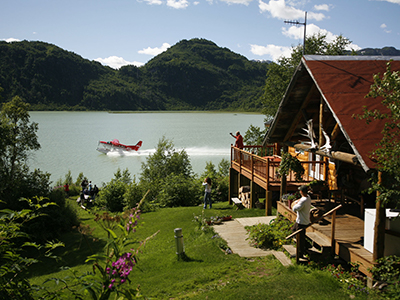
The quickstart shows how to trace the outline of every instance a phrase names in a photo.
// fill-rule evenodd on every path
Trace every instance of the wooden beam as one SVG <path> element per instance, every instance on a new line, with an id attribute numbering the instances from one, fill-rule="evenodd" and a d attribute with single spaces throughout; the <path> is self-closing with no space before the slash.
<path id="1" fill-rule="evenodd" d="M 375 261 L 380 258 L 384 256 L 385 233 L 386 214 L 386 210 L 382 200 L 379 199 L 380 192 L 377 190 L 377 197 L 376 206 L 376 210 L 374 230 L 374 234 L 373 255 L 373 260 Z M 378 171 L 378 184 L 381 185 L 382 183 L 382 172 Z"/>
<path id="2" fill-rule="evenodd" d="M 293 134 L 297 126 L 300 121 L 301 117 L 303 116 L 307 114 L 306 113 L 303 109 L 307 106 L 311 99 L 316 89 L 315 85 L 313 84 L 308 93 L 305 100 L 302 104 L 295 117 L 283 141 L 285 141 L 289 139 Z M 305 116 L 305 117 L 307 121 L 307 117 Z"/>
<path id="3" fill-rule="evenodd" d="M 318 150 L 316 151 L 312 151 L 319 155 L 342 161 L 356 165 L 359 163 L 356 155 L 348 153 L 337 151 L 333 151 L 329 153 L 328 153 L 324 151 Z M 298 150 L 308 151 L 310 150 L 310 146 L 303 144 L 297 144 L 289 142 L 286 143 L 286 145 L 296 148 Z"/>
<path id="4" fill-rule="evenodd" d="M 287 190 L 287 177 L 282 175 L 281 177 L 280 192 L 280 200 L 282 197 L 282 195 L 286 194 Z M 285 144 L 283 147 L 283 152 L 288 152 L 288 148 Z"/>
<path id="5" fill-rule="evenodd" d="M 337 122 L 331 134 L 331 139 L 334 140 L 336 139 L 340 131 L 340 128 L 338 123 Z"/>
<path id="6" fill-rule="evenodd" d="M 320 102 L 319 117 L 319 147 L 322 147 L 323 143 L 323 135 L 322 131 L 323 125 L 323 113 L 324 105 L 322 97 L 321 98 Z"/>
<path id="7" fill-rule="evenodd" d="M 265 203 L 265 210 L 266 216 L 272 215 L 272 192 L 267 190 L 266 192 Z"/>

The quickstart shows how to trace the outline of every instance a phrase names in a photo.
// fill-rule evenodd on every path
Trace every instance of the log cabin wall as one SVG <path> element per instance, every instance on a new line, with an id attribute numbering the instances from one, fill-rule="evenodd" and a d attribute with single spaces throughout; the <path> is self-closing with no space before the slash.
<path id="1" fill-rule="evenodd" d="M 337 190 L 338 188 L 338 182 L 336 171 L 336 167 L 335 163 L 332 163 L 329 158 L 325 157 L 324 160 L 326 163 L 328 167 L 324 170 L 324 177 L 329 187 L 329 190 Z M 301 161 L 309 161 L 309 152 L 306 151 L 302 152 L 296 152 L 295 148 L 289 146 L 288 150 L 291 155 L 298 158 Z M 305 176 L 310 177 L 310 171 L 309 169 L 305 169 Z"/>

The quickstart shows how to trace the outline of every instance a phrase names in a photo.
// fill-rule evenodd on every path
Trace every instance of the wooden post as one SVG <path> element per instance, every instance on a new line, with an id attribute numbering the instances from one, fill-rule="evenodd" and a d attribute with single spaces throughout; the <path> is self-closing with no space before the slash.
<path id="1" fill-rule="evenodd" d="M 302 251 L 299 251 L 300 245 L 300 237 L 301 233 L 300 232 L 296 234 L 296 263 L 298 264 L 300 260 L 300 252 Z"/>
<path id="2" fill-rule="evenodd" d="M 380 258 L 384 256 L 385 231 L 386 215 L 386 210 L 383 204 L 382 200 L 376 200 L 376 214 L 375 219 L 374 236 L 373 259 L 375 261 Z M 382 172 L 378 171 L 378 185 L 382 184 Z M 377 192 L 377 197 L 378 199 L 381 193 Z"/>
<path id="3" fill-rule="evenodd" d="M 266 216 L 271 215 L 272 215 L 272 192 L 267 190 L 266 189 L 265 202 L 265 210 Z"/>
<path id="4" fill-rule="evenodd" d="M 286 195 L 287 187 L 287 180 L 286 176 L 281 176 L 280 194 L 280 200 L 285 193 Z M 283 151 L 286 152 L 288 152 L 288 146 L 286 145 L 283 146 Z"/>
<path id="5" fill-rule="evenodd" d="M 233 173 L 234 171 L 232 167 L 229 170 L 229 191 L 228 200 L 230 205 L 232 205 L 232 200 L 231 200 L 233 196 L 234 192 L 233 193 L 234 185 L 234 175 Z"/>
<path id="6" fill-rule="evenodd" d="M 335 249 L 335 234 L 336 216 L 336 210 L 332 213 L 331 230 L 331 253 L 333 257 L 336 254 Z"/>
<path id="7" fill-rule="evenodd" d="M 254 198 L 255 200 L 255 194 L 254 171 L 254 159 L 253 161 L 254 156 L 252 153 L 250 157 L 251 158 L 251 162 L 250 166 L 251 172 L 250 191 L 250 208 L 254 208 L 254 202 L 255 204 Z"/>
<path id="8" fill-rule="evenodd" d="M 254 208 L 254 207 L 255 200 L 253 200 L 257 197 L 255 197 L 256 191 L 255 193 L 256 187 L 254 181 L 252 181 L 254 180 L 250 181 L 250 208 Z"/>
<path id="9" fill-rule="evenodd" d="M 320 103 L 319 120 L 319 148 L 322 147 L 323 143 L 323 135 L 322 131 L 323 125 L 323 111 L 324 105 L 322 97 L 321 98 Z"/>

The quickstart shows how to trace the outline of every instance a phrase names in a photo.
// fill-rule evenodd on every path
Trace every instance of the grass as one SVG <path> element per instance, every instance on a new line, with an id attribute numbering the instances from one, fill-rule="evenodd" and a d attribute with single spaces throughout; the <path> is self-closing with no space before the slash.
<path id="1" fill-rule="evenodd" d="M 194 220 L 194 215 L 202 215 L 202 206 L 192 207 L 165 208 L 156 212 L 144 213 L 141 218 L 141 226 L 136 233 L 139 242 L 159 230 L 157 235 L 146 243 L 139 255 L 138 263 L 131 274 L 132 287 L 140 286 L 142 294 L 152 299 L 285 299 L 289 298 L 298 299 L 349 299 L 349 295 L 329 273 L 310 269 L 305 266 L 295 265 L 288 268 L 284 267 L 273 257 L 251 258 L 242 258 L 235 254 L 226 255 L 220 248 L 221 241 L 212 230 L 202 231 Z M 66 243 L 66 247 L 58 253 L 64 262 L 56 264 L 47 262 L 37 266 L 31 274 L 31 283 L 40 285 L 47 279 L 53 277 L 63 278 L 69 274 L 65 271 L 58 271 L 58 267 L 67 265 L 81 272 L 87 272 L 93 270 L 90 265 L 84 264 L 85 256 L 101 251 L 104 244 L 100 239 L 105 236 L 93 219 L 93 215 L 79 208 L 80 219 L 93 230 L 91 239 L 85 239 L 78 232 L 66 234 L 62 240 Z M 236 210 L 226 203 L 215 203 L 212 210 L 204 210 L 204 217 L 231 215 L 235 218 L 265 215 L 263 209 L 250 209 Z M 186 258 L 178 260 L 175 243 L 174 228 L 182 228 Z M 357 296 L 357 300 L 367 296 Z"/>

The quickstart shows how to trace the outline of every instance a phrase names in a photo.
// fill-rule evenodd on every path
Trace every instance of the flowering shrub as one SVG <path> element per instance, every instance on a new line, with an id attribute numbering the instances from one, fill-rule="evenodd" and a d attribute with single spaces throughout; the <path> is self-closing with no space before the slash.
<path id="1" fill-rule="evenodd" d="M 280 249 L 284 244 L 291 243 L 285 239 L 291 232 L 291 223 L 284 218 L 278 217 L 270 222 L 270 224 L 259 224 L 252 226 L 246 226 L 245 229 L 249 232 L 249 237 L 247 238 L 254 247 L 259 248 L 264 248 L 276 250 Z"/>
<path id="2" fill-rule="evenodd" d="M 194 215 L 194 222 L 197 222 L 198 228 L 200 230 L 204 232 L 207 232 L 212 230 L 209 223 L 206 218 L 204 214 L 204 208 L 202 211 L 202 214 L 198 216 Z"/>
<path id="3" fill-rule="evenodd" d="M 122 299 L 126 298 L 130 299 L 138 296 L 138 290 L 132 289 L 125 285 L 126 281 L 130 282 L 129 275 L 136 263 L 136 256 L 140 247 L 144 245 L 146 241 L 158 233 L 157 232 L 143 241 L 137 249 L 133 249 L 129 247 L 133 242 L 131 235 L 136 231 L 141 212 L 139 208 L 144 198 L 136 207 L 125 212 L 121 215 L 112 215 L 106 211 L 101 214 L 95 214 L 95 220 L 107 234 L 107 242 L 104 253 L 91 255 L 85 261 L 93 263 L 93 271 L 81 276 L 77 275 L 77 271 L 72 271 L 73 275 L 72 283 L 68 283 L 68 290 L 78 299 L 87 299 L 87 295 L 90 295 L 91 299 L 102 300 L 108 299 L 114 292 L 116 299 Z M 45 290 L 45 297 L 54 298 L 54 294 L 62 295 L 62 290 L 56 291 Z M 80 284 L 84 289 L 86 297 L 80 296 L 80 291 L 75 289 Z M 86 228 L 80 232 L 90 231 Z M 60 280 L 55 279 L 56 283 Z"/>
<path id="4" fill-rule="evenodd" d="M 227 244 L 227 242 L 221 238 L 218 234 L 216 234 L 212 236 L 212 238 L 216 243 L 221 250 L 227 254 L 232 254 L 232 251 Z"/>
<path id="5" fill-rule="evenodd" d="M 345 269 L 341 264 L 336 265 L 331 263 L 323 262 L 315 262 L 311 261 L 310 261 L 307 266 L 313 269 L 318 269 L 322 271 L 327 272 L 340 282 L 343 287 L 345 291 L 351 295 L 369 295 L 371 291 L 366 286 L 366 282 L 365 277 L 360 275 L 359 270 L 358 272 L 359 264 L 357 263 L 352 263 L 350 268 Z"/>
<path id="6" fill-rule="evenodd" d="M 32 220 L 39 219 L 43 214 L 43 210 L 47 207 L 56 205 L 53 203 L 49 203 L 44 197 L 34 197 L 33 200 L 27 199 L 22 200 L 28 208 L 18 211 L 7 209 L 0 210 L 0 299 L 34 299 L 32 295 L 32 288 L 25 273 L 31 265 L 38 262 L 37 257 L 25 257 L 29 252 L 27 249 L 45 250 L 44 253 L 47 257 L 52 257 L 52 251 L 59 247 L 65 246 L 60 242 L 47 242 L 43 245 L 35 242 L 30 239 L 29 235 L 22 231 L 23 226 L 29 226 Z"/>
<path id="7" fill-rule="evenodd" d="M 386 287 L 382 291 L 388 298 L 393 299 L 400 299 L 400 257 L 393 255 L 378 259 L 377 262 L 378 264 L 376 265 L 370 270 L 373 275 L 373 279 L 384 285 L 381 285 Z"/>

